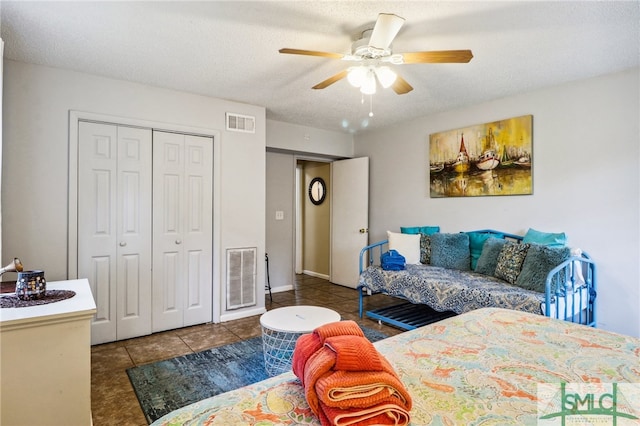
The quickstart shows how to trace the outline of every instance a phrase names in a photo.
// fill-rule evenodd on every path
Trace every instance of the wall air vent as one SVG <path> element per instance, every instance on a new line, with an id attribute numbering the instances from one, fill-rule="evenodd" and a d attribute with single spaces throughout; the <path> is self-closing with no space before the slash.
<path id="1" fill-rule="evenodd" d="M 226 130 L 231 131 L 243 132 L 248 133 L 255 133 L 255 117 L 251 116 L 242 115 L 233 113 L 226 113 Z"/>
<path id="2" fill-rule="evenodd" d="M 226 288 L 227 310 L 237 309 L 239 308 L 256 305 L 256 300 L 257 248 L 237 248 L 232 249 L 227 249 L 227 273 Z"/>

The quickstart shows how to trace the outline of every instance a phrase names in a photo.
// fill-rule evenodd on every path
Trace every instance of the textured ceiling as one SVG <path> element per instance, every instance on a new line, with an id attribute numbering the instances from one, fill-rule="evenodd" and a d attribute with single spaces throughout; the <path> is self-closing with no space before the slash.
<path id="1" fill-rule="evenodd" d="M 404 1 L 400 2 L 354 1 L 167 2 L 1 1 L 1 30 L 6 58 L 148 84 L 266 107 L 268 118 L 326 129 L 352 131 L 395 124 L 410 119 L 535 89 L 640 66 L 640 3 L 615 1 L 591 2 Z M 407 19 L 393 44 L 393 52 L 456 49 L 472 49 L 474 57 L 469 64 L 425 64 L 403 65 L 396 69 L 415 89 L 406 95 L 397 95 L 389 88 L 372 96 L 374 117 L 369 119 L 369 97 L 363 105 L 359 91 L 342 80 L 321 91 L 310 87 L 349 66 L 348 62 L 318 57 L 278 54 L 282 47 L 348 53 L 356 34 L 375 21 L 379 12 L 394 13 Z"/>

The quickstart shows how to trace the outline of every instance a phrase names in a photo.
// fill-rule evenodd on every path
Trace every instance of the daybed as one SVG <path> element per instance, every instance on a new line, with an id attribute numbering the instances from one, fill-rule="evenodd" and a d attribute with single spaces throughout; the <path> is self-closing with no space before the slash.
<path id="1" fill-rule="evenodd" d="M 592 326 L 596 325 L 595 310 L 596 291 L 595 264 L 586 253 L 566 247 L 564 234 L 548 234 L 530 229 L 524 237 L 494 230 L 484 230 L 451 234 L 439 233 L 439 228 L 427 227 L 431 231 L 417 235 L 388 232 L 389 239 L 369 245 L 361 251 L 359 288 L 360 317 L 363 316 L 366 296 L 376 293 L 384 293 L 410 302 L 402 305 L 367 311 L 367 316 L 409 330 L 428 323 L 434 311 L 458 314 L 484 307 L 499 307 L 538 314 Z M 379 260 L 387 250 L 396 249 L 408 257 L 404 270 L 384 270 Z M 425 304 L 433 310 L 425 319 L 416 313 L 414 304 Z M 418 255 L 410 253 L 415 249 L 407 243 L 411 237 L 410 244 L 417 244 Z"/>
<path id="2" fill-rule="evenodd" d="M 374 344 L 393 366 L 413 399 L 413 407 L 410 412 L 412 425 L 515 424 L 519 425 L 558 424 L 558 418 L 551 418 L 557 423 L 545 423 L 540 418 L 546 415 L 559 415 L 568 420 L 578 413 L 560 409 L 561 385 L 567 393 L 595 395 L 594 401 L 605 401 L 609 421 L 615 413 L 620 423 L 623 414 L 640 419 L 640 410 L 636 402 L 640 400 L 639 339 L 530 313 L 494 308 L 482 308 L 382 340 Z M 304 396 L 304 389 L 291 371 L 258 383 L 200 401 L 175 411 L 157 420 L 153 425 L 320 425 L 319 421 L 311 412 Z M 611 399 L 601 395 L 616 393 L 617 403 L 612 409 Z"/>

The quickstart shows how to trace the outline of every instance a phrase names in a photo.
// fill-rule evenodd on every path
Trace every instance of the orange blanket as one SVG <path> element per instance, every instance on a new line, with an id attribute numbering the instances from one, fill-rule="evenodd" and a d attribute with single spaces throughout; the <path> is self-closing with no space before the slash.
<path id="1" fill-rule="evenodd" d="M 293 358 L 293 371 L 303 384 L 307 401 L 314 412 L 320 419 L 322 424 L 349 425 L 353 424 L 364 425 L 382 424 L 405 425 L 409 423 L 409 413 L 412 403 L 411 398 L 390 364 L 364 336 L 359 326 L 353 321 L 344 321 L 317 328 L 313 333 L 301 336 L 297 342 Z"/>
<path id="2" fill-rule="evenodd" d="M 364 337 L 362 330 L 355 321 L 340 321 L 326 324 L 317 328 L 311 333 L 300 336 L 297 341 L 292 359 L 292 369 L 295 375 L 304 383 L 303 379 L 305 364 L 312 355 L 322 347 L 326 338 L 337 336 L 346 335 L 359 336 Z"/>

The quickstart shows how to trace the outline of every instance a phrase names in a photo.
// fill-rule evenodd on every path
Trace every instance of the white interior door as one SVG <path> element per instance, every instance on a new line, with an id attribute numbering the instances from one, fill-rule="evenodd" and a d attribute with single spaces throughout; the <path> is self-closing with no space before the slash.
<path id="1" fill-rule="evenodd" d="M 150 222 L 152 205 L 151 195 L 152 177 L 151 164 L 152 154 L 151 133 L 150 129 L 144 129 L 118 126 L 117 231 L 117 336 L 118 340 L 144 335 L 151 333 L 151 305 L 152 227 Z"/>
<path id="2" fill-rule="evenodd" d="M 354 288 L 357 287 L 359 274 L 358 267 L 358 257 L 362 248 L 368 244 L 369 173 L 369 157 L 362 157 L 353 159 L 331 162 L 331 243 L 330 282 Z"/>
<path id="3" fill-rule="evenodd" d="M 151 290 L 151 135 L 150 129 L 130 128 L 114 125 L 80 122 L 78 148 L 78 277 L 87 277 L 98 309 L 92 323 L 92 344 L 101 343 L 151 333 L 151 301 L 149 297 Z"/>
<path id="4" fill-rule="evenodd" d="M 187 285 L 186 289 L 184 310 L 184 326 L 199 324 L 212 321 L 212 224 L 213 201 L 212 194 L 213 149 L 213 138 L 185 135 L 185 214 L 184 240 L 183 244 Z"/>
<path id="5" fill-rule="evenodd" d="M 153 131 L 153 196 L 154 200 L 153 221 L 153 332 L 211 321 L 212 315 L 212 172 L 213 140 L 209 138 Z"/>

